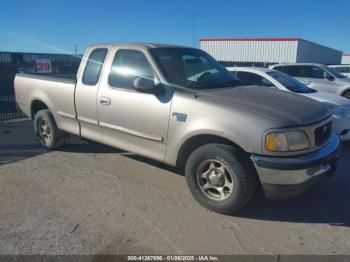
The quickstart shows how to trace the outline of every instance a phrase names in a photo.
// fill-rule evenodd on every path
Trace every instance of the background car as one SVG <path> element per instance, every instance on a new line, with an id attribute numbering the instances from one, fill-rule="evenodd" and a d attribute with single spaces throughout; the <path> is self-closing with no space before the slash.
<path id="1" fill-rule="evenodd" d="M 272 69 L 278 70 L 296 78 L 311 88 L 318 90 L 343 96 L 350 99 L 350 79 L 345 76 L 334 69 L 321 64 L 309 63 L 297 63 L 295 64 L 277 64 L 269 67 Z"/>
<path id="2" fill-rule="evenodd" d="M 349 100 L 339 96 L 323 92 L 312 89 L 302 83 L 296 79 L 282 72 L 272 69 L 257 67 L 229 67 L 228 70 L 235 74 L 238 79 L 245 85 L 256 85 L 264 87 L 276 88 L 285 91 L 297 93 L 327 104 L 331 106 L 334 114 L 333 127 L 334 131 L 340 136 L 342 140 L 350 140 L 350 102 Z"/>
<path id="3" fill-rule="evenodd" d="M 346 77 L 350 77 L 350 65 L 332 65 L 328 66 L 328 67 L 332 68 L 337 71 L 346 76 Z"/>

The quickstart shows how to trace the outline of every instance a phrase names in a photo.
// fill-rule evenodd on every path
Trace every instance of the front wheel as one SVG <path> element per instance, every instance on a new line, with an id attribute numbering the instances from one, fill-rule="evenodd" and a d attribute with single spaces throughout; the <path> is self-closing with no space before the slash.
<path id="1" fill-rule="evenodd" d="M 343 97 L 348 98 L 346 99 L 350 99 L 350 91 L 346 91 L 343 95 Z"/>
<path id="2" fill-rule="evenodd" d="M 185 171 L 188 186 L 192 194 L 201 205 L 209 209 L 220 213 L 231 214 L 237 211 L 245 205 L 251 197 L 256 187 L 257 181 L 255 172 L 248 159 L 242 156 L 238 150 L 231 146 L 219 144 L 207 144 L 196 149 L 190 156 L 186 164 Z"/>
<path id="3" fill-rule="evenodd" d="M 46 110 L 41 110 L 36 113 L 34 117 L 34 129 L 35 133 L 39 139 L 41 144 L 45 147 L 51 149 L 56 149 L 64 145 L 64 135 L 62 131 L 58 129 L 54 119 L 50 111 L 45 109 Z"/>

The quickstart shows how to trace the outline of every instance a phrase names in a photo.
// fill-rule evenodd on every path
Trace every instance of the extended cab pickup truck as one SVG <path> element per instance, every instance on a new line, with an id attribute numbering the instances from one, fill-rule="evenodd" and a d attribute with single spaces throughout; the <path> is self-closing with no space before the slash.
<path id="1" fill-rule="evenodd" d="M 251 197 L 257 185 L 261 184 L 268 198 L 283 198 L 292 197 L 301 193 L 322 176 L 334 173 L 341 140 L 332 131 L 332 112 L 328 106 L 305 97 L 281 91 L 263 89 L 256 86 L 240 87 L 241 82 L 208 54 L 198 49 L 158 44 L 101 44 L 87 48 L 78 72 L 76 81 L 20 74 L 15 77 L 16 101 L 23 112 L 34 120 L 34 130 L 44 146 L 54 149 L 63 145 L 67 136 L 71 134 L 116 147 L 172 165 L 184 170 L 188 185 L 193 195 L 200 204 L 217 212 L 232 213 L 244 206 Z"/>

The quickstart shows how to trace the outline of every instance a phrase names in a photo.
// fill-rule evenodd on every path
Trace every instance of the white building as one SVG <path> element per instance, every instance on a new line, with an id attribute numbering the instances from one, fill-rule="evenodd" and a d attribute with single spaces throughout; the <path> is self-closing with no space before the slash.
<path id="1" fill-rule="evenodd" d="M 342 59 L 341 64 L 350 64 L 350 54 L 345 54 L 345 53 L 342 55 Z"/>
<path id="2" fill-rule="evenodd" d="M 299 38 L 232 38 L 228 39 L 220 38 L 206 38 L 200 40 L 200 47 L 221 62 L 227 66 L 240 65 L 248 65 L 265 66 L 277 63 L 286 63 L 309 62 L 327 64 L 340 64 L 342 57 L 342 51 L 341 51 L 315 43 Z"/>

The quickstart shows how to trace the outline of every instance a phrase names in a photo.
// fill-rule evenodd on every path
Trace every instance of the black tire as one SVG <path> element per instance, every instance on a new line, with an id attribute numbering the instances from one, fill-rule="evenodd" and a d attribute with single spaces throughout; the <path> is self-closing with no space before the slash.
<path id="1" fill-rule="evenodd" d="M 213 211 L 225 214 L 233 214 L 243 207 L 251 198 L 255 190 L 258 181 L 256 172 L 249 159 L 244 153 L 231 146 L 220 144 L 207 144 L 198 148 L 191 154 L 186 163 L 185 170 L 185 174 L 188 186 L 195 199 L 203 206 Z M 228 190 L 224 194 L 227 199 L 215 199 L 214 195 L 215 191 L 208 190 L 204 189 L 199 174 L 199 170 L 208 160 L 209 170 L 213 170 L 210 161 L 214 162 L 215 169 L 216 163 L 222 164 L 226 168 L 227 172 L 224 172 L 225 176 L 232 178 L 233 186 L 230 195 Z M 211 187 L 212 185 L 209 178 L 206 184 L 209 183 Z M 206 174 L 213 174 L 207 171 Z M 219 188 L 223 185 L 219 185 Z"/>
<path id="2" fill-rule="evenodd" d="M 57 128 L 57 127 L 56 123 L 50 111 L 46 109 L 45 110 L 41 110 L 36 113 L 34 117 L 34 129 L 35 133 L 39 140 L 42 146 L 47 148 L 50 149 L 56 149 L 63 146 L 65 141 L 65 136 L 63 132 Z M 47 124 L 47 126 L 45 133 L 44 130 L 44 122 L 45 124 L 45 128 Z M 45 135 L 46 133 L 50 135 Z"/>
<path id="3" fill-rule="evenodd" d="M 344 97 L 348 99 L 350 99 L 350 90 L 348 91 L 347 91 L 343 94 L 343 98 Z"/>

